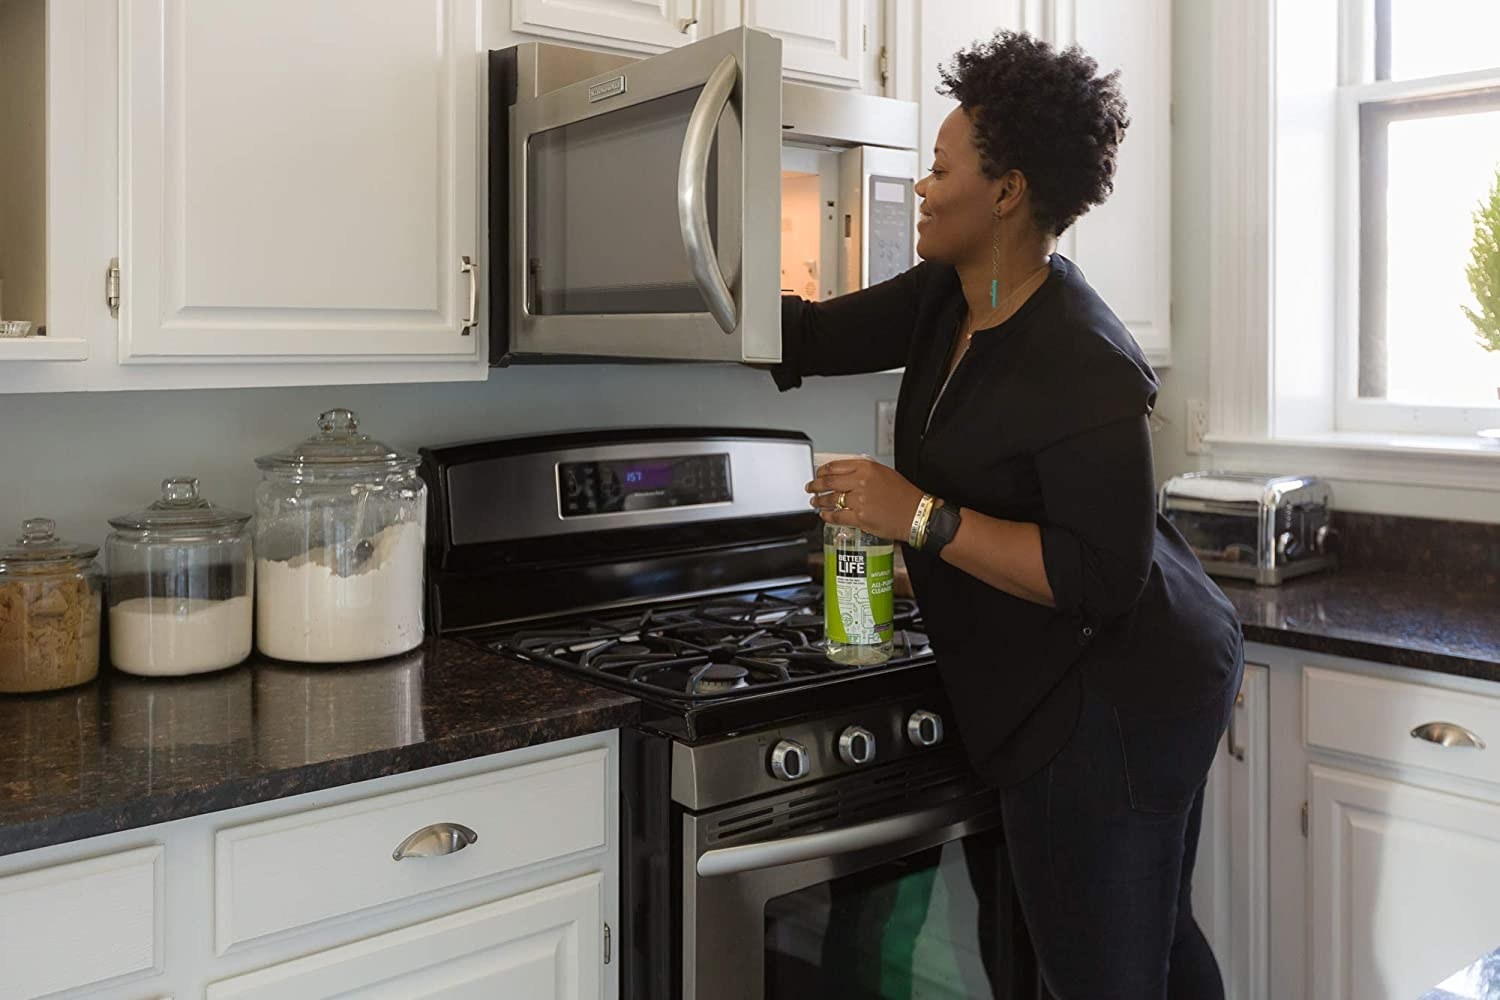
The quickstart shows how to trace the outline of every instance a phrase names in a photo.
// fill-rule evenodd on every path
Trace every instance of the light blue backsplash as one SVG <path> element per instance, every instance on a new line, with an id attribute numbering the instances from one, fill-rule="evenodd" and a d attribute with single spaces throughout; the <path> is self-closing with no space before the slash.
<path id="1" fill-rule="evenodd" d="M 801 388 L 783 395 L 764 372 L 730 366 L 545 366 L 493 370 L 487 383 L 0 396 L 0 541 L 14 538 L 24 516 L 51 515 L 69 540 L 101 541 L 109 530 L 105 519 L 154 500 L 162 478 L 180 474 L 199 476 L 204 493 L 217 503 L 249 511 L 258 474 L 252 459 L 300 440 L 315 431 L 318 412 L 339 404 L 358 411 L 364 431 L 406 450 L 423 445 L 592 427 L 642 425 L 725 425 L 800 429 L 810 435 L 819 450 L 870 452 L 874 446 L 876 400 L 896 398 L 898 375 L 877 375 L 810 380 Z"/>

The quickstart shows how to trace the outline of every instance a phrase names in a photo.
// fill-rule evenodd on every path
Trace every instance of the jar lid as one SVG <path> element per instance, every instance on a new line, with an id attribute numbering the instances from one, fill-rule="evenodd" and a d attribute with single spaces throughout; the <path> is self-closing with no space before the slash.
<path id="1" fill-rule="evenodd" d="M 359 433 L 357 417 L 353 411 L 339 408 L 323 412 L 318 419 L 319 433 L 288 449 L 259 457 L 255 460 L 258 467 L 265 469 L 311 466 L 354 468 L 363 466 L 415 468 L 420 459 Z"/>
<path id="2" fill-rule="evenodd" d="M 43 563 L 50 562 L 84 562 L 92 559 L 98 554 L 98 547 L 68 542 L 58 538 L 55 533 L 54 519 L 38 517 L 28 519 L 23 522 L 21 535 L 13 545 L 0 548 L 0 563 L 17 562 Z"/>
<path id="3" fill-rule="evenodd" d="M 118 529 L 142 531 L 215 531 L 241 527 L 250 520 L 251 515 L 216 506 L 199 495 L 199 479 L 191 477 L 173 477 L 162 481 L 162 496 L 147 508 L 120 515 L 109 520 L 110 525 Z"/>

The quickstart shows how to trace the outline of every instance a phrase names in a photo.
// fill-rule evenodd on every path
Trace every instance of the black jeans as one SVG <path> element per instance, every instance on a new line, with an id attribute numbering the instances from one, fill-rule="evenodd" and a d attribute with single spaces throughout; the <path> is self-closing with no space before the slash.
<path id="1" fill-rule="evenodd" d="M 1190 886 L 1203 806 L 1203 785 L 1238 689 L 1238 677 L 1223 697 L 1190 713 L 1151 720 L 1123 716 L 1086 688 L 1078 727 L 1066 747 L 1041 772 L 1001 793 L 1004 835 L 1015 888 L 1046 987 L 1057 1000 L 1222 1000 L 1224 991 L 1216 961 L 1190 910 Z"/>

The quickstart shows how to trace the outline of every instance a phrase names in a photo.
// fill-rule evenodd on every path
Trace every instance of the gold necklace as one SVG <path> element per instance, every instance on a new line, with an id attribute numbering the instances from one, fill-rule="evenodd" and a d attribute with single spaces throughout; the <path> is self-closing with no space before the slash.
<path id="1" fill-rule="evenodd" d="M 995 316 L 999 315 L 1010 303 L 1019 292 L 1023 290 L 1036 275 L 1050 266 L 1050 255 L 1048 260 L 1026 275 L 999 304 L 983 315 L 986 321 Z M 975 331 L 983 326 L 975 317 L 970 309 L 968 314 L 964 338 L 966 343 L 971 339 Z"/>

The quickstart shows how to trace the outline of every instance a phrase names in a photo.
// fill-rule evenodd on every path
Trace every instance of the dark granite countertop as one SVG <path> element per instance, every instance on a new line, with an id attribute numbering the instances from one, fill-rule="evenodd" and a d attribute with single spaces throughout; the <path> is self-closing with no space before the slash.
<path id="1" fill-rule="evenodd" d="M 0 697 L 0 855 L 110 833 L 628 725 L 640 716 L 636 699 L 552 671 L 506 659 L 457 641 L 443 639 L 403 657 L 357 666 L 305 667 L 254 660 L 234 669 L 185 679 L 142 679 L 107 671 L 91 685 L 47 695 Z"/>
<path id="2" fill-rule="evenodd" d="M 1277 587 L 1256 586 L 1247 582 L 1219 580 L 1219 584 L 1236 607 L 1246 638 L 1255 641 L 1500 682 L 1500 590 L 1461 577 L 1447 580 L 1426 575 L 1369 570 L 1339 570 L 1295 579 Z"/>

